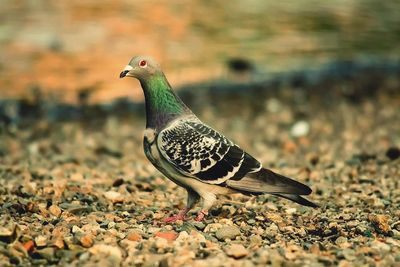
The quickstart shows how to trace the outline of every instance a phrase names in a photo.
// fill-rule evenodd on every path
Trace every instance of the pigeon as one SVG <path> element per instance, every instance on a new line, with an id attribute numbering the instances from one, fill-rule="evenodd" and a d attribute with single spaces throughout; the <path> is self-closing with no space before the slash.
<path id="1" fill-rule="evenodd" d="M 248 195 L 258 195 L 267 193 L 290 200 L 302 205 L 315 208 L 319 206 L 301 196 L 311 194 L 312 190 L 306 185 L 262 167 L 260 162 L 222 134 L 202 122 L 184 103 L 172 89 L 159 64 L 149 56 L 136 56 L 131 59 L 129 63 L 120 74 L 120 78 L 131 77 L 138 79 L 144 92 L 146 113 L 146 128 L 144 132 L 143 146 L 146 157 L 165 176 L 186 190 L 188 194 L 186 207 L 173 216 L 163 219 L 167 223 L 188 219 L 187 214 L 201 198 L 202 206 L 195 219 L 197 221 L 203 221 L 219 195 L 235 193 L 242 193 Z"/>

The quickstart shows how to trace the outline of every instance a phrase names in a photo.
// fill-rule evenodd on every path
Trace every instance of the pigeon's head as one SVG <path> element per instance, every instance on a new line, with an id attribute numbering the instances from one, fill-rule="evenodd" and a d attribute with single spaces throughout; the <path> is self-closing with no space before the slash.
<path id="1" fill-rule="evenodd" d="M 128 77 L 132 77 L 136 78 L 140 80 L 148 78 L 151 76 L 161 72 L 160 66 L 155 60 L 150 57 L 146 56 L 136 56 L 131 59 L 129 63 L 120 74 L 120 78 Z"/>

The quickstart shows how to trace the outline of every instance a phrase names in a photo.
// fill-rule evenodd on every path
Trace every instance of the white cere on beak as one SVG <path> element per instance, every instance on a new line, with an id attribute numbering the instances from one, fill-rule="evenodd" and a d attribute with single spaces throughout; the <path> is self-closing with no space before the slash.
<path id="1" fill-rule="evenodd" d="M 129 65 L 127 65 L 124 69 L 124 71 L 129 71 L 133 69 L 133 67 Z"/>

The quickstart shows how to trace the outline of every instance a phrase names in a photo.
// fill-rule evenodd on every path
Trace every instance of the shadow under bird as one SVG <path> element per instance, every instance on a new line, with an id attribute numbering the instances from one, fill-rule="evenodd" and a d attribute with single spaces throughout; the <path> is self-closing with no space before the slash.
<path id="1" fill-rule="evenodd" d="M 267 193 L 284 198 L 309 207 L 319 207 L 300 195 L 309 195 L 312 191 L 308 186 L 289 178 L 262 167 L 259 161 L 254 158 L 230 140 L 198 119 L 193 113 L 173 91 L 158 63 L 150 57 L 144 56 L 135 56 L 120 74 L 120 78 L 127 77 L 133 77 L 139 80 L 145 96 L 146 114 L 146 125 L 143 144 L 145 154 L 151 163 L 162 173 L 175 183 L 185 188 L 188 193 L 187 206 L 176 215 L 164 219 L 165 222 L 173 222 L 186 219 L 186 215 L 201 198 L 203 202 L 201 211 L 197 214 L 196 221 L 202 221 L 216 200 L 216 196 L 221 194 L 240 193 L 257 195 Z"/>

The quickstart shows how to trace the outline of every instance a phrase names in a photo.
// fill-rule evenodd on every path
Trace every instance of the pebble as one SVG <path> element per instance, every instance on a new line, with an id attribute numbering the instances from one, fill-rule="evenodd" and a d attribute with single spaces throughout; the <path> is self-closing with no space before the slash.
<path id="1" fill-rule="evenodd" d="M 107 199 L 114 203 L 120 203 L 124 201 L 124 197 L 121 193 L 114 191 L 108 191 L 104 193 L 104 195 L 106 198 Z"/>
<path id="2" fill-rule="evenodd" d="M 2 227 L 2 225 L 0 225 L 0 240 L 10 243 L 16 239 L 18 234 L 18 229 L 17 225 L 10 222 L 0 222 L 0 223 L 4 223 Z"/>
<path id="3" fill-rule="evenodd" d="M 232 240 L 238 236 L 240 235 L 240 231 L 238 227 L 236 226 L 223 226 L 223 227 L 217 230 L 216 232 L 216 236 L 218 240 L 223 241 L 226 239 L 230 239 Z"/>
<path id="4" fill-rule="evenodd" d="M 82 182 L 80 181 L 84 180 L 83 174 L 81 173 L 75 173 L 71 175 L 70 178 L 71 180 L 77 182 Z"/>
<path id="5" fill-rule="evenodd" d="M 386 152 L 386 156 L 391 160 L 395 160 L 399 158 L 400 156 L 400 149 L 397 147 L 393 147 L 389 148 Z"/>
<path id="6" fill-rule="evenodd" d="M 77 225 L 73 225 L 72 228 L 72 233 L 82 233 L 83 232 L 81 228 L 80 229 Z"/>
<path id="7" fill-rule="evenodd" d="M 243 245 L 239 244 L 233 244 L 226 248 L 225 251 L 227 255 L 232 257 L 236 259 L 239 259 L 244 257 L 248 255 L 249 253 L 248 251 Z"/>
<path id="8" fill-rule="evenodd" d="M 290 132 L 293 137 L 300 137 L 308 135 L 308 134 L 310 130 L 310 126 L 308 122 L 306 121 L 297 121 L 292 127 Z"/>
<path id="9" fill-rule="evenodd" d="M 179 236 L 175 239 L 178 241 L 183 241 L 187 240 L 190 236 L 189 235 L 186 231 L 182 231 L 177 235 Z"/>
<path id="10" fill-rule="evenodd" d="M 132 231 L 128 233 L 126 237 L 128 240 L 133 241 L 138 241 L 142 240 L 142 236 L 138 233 L 136 232 L 132 232 Z"/>
<path id="11" fill-rule="evenodd" d="M 273 223 L 266 229 L 265 230 L 265 235 L 270 238 L 274 237 L 278 234 L 279 230 L 278 226 L 274 223 Z"/>
<path id="12" fill-rule="evenodd" d="M 250 238 L 250 245 L 251 247 L 256 249 L 257 248 L 261 246 L 263 241 L 261 236 L 257 235 L 252 235 Z"/>
<path id="13" fill-rule="evenodd" d="M 168 247 L 169 247 L 168 240 L 164 238 L 158 237 L 156 237 L 155 240 L 154 244 L 155 248 L 156 248 L 160 250 L 164 249 Z"/>
<path id="14" fill-rule="evenodd" d="M 48 241 L 46 236 L 42 235 L 37 236 L 34 240 L 36 245 L 36 246 L 41 247 L 42 247 L 46 246 Z"/>
<path id="15" fill-rule="evenodd" d="M 204 235 L 197 231 L 193 230 L 194 231 L 191 231 L 189 238 L 190 239 L 197 241 L 199 243 L 205 243 L 206 241 L 206 239 Z"/>
<path id="16" fill-rule="evenodd" d="M 339 247 L 344 246 L 342 245 L 348 242 L 348 239 L 345 237 L 341 236 L 337 238 L 335 242 L 335 245 L 336 243 Z"/>
<path id="17" fill-rule="evenodd" d="M 368 219 L 373 225 L 377 231 L 377 232 L 381 233 L 386 234 L 390 231 L 390 227 L 388 223 L 388 219 L 389 219 L 386 215 L 382 215 L 370 214 L 368 217 Z"/>
<path id="18" fill-rule="evenodd" d="M 201 230 L 205 229 L 206 225 L 202 222 L 196 222 L 192 224 L 198 229 Z"/>
<path id="19" fill-rule="evenodd" d="M 51 205 L 48 209 L 51 214 L 57 217 L 59 217 L 61 215 L 62 211 L 57 205 Z"/>
<path id="20" fill-rule="evenodd" d="M 148 233 L 150 234 L 154 234 L 161 231 L 161 228 L 155 227 L 149 227 L 147 230 Z"/>
<path id="21" fill-rule="evenodd" d="M 165 232 L 159 232 L 155 233 L 155 236 L 158 237 L 162 238 L 169 241 L 173 241 L 178 238 L 178 233 L 177 233 L 174 231 L 169 231 Z"/>
<path id="22" fill-rule="evenodd" d="M 265 217 L 270 221 L 276 224 L 280 224 L 279 223 L 283 222 L 283 217 L 277 213 L 267 213 Z"/>
<path id="23" fill-rule="evenodd" d="M 114 262 L 119 265 L 122 260 L 122 254 L 121 249 L 115 246 L 108 245 L 102 244 L 97 244 L 92 247 L 89 250 L 90 253 L 97 255 L 101 254 L 103 258 L 104 257 L 110 257 L 113 261 Z"/>
<path id="24" fill-rule="evenodd" d="M 253 225 L 257 222 L 256 221 L 255 219 L 249 219 L 247 222 L 248 224 Z"/>
<path id="25" fill-rule="evenodd" d="M 344 249 L 342 252 L 343 255 L 346 260 L 353 261 L 356 259 L 356 255 L 354 250 L 352 249 Z"/>
<path id="26" fill-rule="evenodd" d="M 387 244 L 376 240 L 371 243 L 371 248 L 373 248 L 379 251 L 388 252 L 392 249 L 391 248 L 390 245 Z"/>
<path id="27" fill-rule="evenodd" d="M 57 248 L 61 249 L 64 248 L 64 241 L 62 237 L 59 237 L 57 238 L 52 241 L 52 245 L 56 247 Z"/>
<path id="28" fill-rule="evenodd" d="M 290 215 L 291 215 L 297 212 L 297 209 L 295 208 L 289 208 L 285 210 L 286 213 Z"/>
<path id="29" fill-rule="evenodd" d="M 94 238 L 92 234 L 85 234 L 87 235 L 83 235 L 79 240 L 82 246 L 86 248 L 92 247 L 94 243 Z"/>
<path id="30" fill-rule="evenodd" d="M 54 260 L 55 252 L 55 248 L 51 247 L 47 247 L 45 248 L 36 250 L 35 253 L 36 254 L 40 255 L 40 256 L 48 261 L 52 261 L 53 258 Z"/>
<path id="31" fill-rule="evenodd" d="M 31 240 L 28 241 L 23 244 L 24 249 L 28 252 L 31 252 L 33 249 L 35 245 L 35 243 Z"/>

